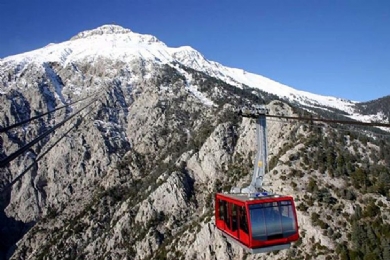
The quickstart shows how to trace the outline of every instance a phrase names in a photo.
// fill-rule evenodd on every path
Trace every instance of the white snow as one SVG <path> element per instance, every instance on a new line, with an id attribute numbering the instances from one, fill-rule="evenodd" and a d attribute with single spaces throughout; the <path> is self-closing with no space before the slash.
<path id="1" fill-rule="evenodd" d="M 41 64 L 44 62 L 57 62 L 65 66 L 73 62 L 84 60 L 93 63 L 99 62 L 100 58 L 106 58 L 128 62 L 134 59 L 140 59 L 140 58 L 162 64 L 170 64 L 173 62 L 178 62 L 184 65 L 203 72 L 209 75 L 220 79 L 237 87 L 242 88 L 243 84 L 299 103 L 310 107 L 325 106 L 339 109 L 353 115 L 350 117 L 362 120 L 372 120 L 372 117 L 361 117 L 361 115 L 355 115 L 353 107 L 356 102 L 335 97 L 319 95 L 295 89 L 288 86 L 262 76 L 239 69 L 227 67 L 215 62 L 207 60 L 201 53 L 189 46 L 178 47 L 176 48 L 168 47 L 154 36 L 135 33 L 128 29 L 115 25 L 105 25 L 95 29 L 82 32 L 75 36 L 71 40 L 56 44 L 50 44 L 40 49 L 18 55 L 10 56 L 0 60 L 0 66 L 5 67 L 16 66 L 21 72 L 27 64 L 31 62 Z M 210 100 L 197 90 L 197 86 L 189 85 L 188 88 L 194 95 L 207 105 L 214 105 Z"/>
<path id="2" fill-rule="evenodd" d="M 53 72 L 51 68 L 50 68 L 46 65 L 44 65 L 46 69 L 46 72 L 50 80 L 54 86 L 55 88 L 55 94 L 58 100 L 59 99 L 64 104 L 66 104 L 66 101 L 63 95 L 62 94 L 62 87 L 56 76 L 55 72 Z"/>
<path id="3" fill-rule="evenodd" d="M 186 79 L 186 89 L 189 91 L 198 99 L 204 104 L 208 106 L 213 106 L 217 107 L 217 105 L 211 100 L 205 96 L 202 92 L 198 91 L 198 86 L 192 84 L 192 75 L 191 75 L 187 72 L 179 67 L 180 66 L 175 66 L 175 69 L 179 71 Z"/>

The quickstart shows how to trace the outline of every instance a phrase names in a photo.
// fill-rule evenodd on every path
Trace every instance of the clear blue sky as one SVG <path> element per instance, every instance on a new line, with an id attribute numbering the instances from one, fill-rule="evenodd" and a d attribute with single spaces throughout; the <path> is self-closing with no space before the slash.
<path id="1" fill-rule="evenodd" d="M 207 58 L 231 67 L 241 68 L 270 78 L 295 88 L 319 94 L 335 96 L 360 101 L 372 100 L 390 94 L 390 1 L 364 0 L 248 0 L 244 1 L 230 0 L 103 0 L 0 0 L 0 58 L 42 47 L 51 42 L 61 42 L 67 40 L 79 32 L 106 24 L 114 23 L 140 33 L 152 34 L 171 47 L 189 45 L 201 52 Z"/>

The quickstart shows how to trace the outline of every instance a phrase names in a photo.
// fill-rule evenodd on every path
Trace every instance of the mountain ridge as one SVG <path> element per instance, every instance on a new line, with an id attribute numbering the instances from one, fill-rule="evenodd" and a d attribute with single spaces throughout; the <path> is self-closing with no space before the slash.
<path id="1" fill-rule="evenodd" d="M 81 32 L 76 35 L 69 41 L 50 45 L 40 49 L 17 55 L 7 57 L 0 61 L 3 66 L 12 63 L 22 69 L 24 65 L 33 62 L 42 63 L 46 61 L 54 62 L 58 62 L 64 66 L 85 58 L 89 62 L 96 62 L 101 57 L 127 62 L 137 58 L 149 60 L 162 64 L 169 64 L 173 62 L 178 62 L 186 66 L 206 73 L 211 76 L 218 78 L 241 89 L 243 84 L 244 85 L 277 95 L 292 102 L 302 103 L 309 107 L 331 107 L 343 110 L 349 114 L 351 118 L 359 118 L 359 114 L 357 114 L 354 107 L 357 102 L 335 97 L 318 95 L 308 92 L 295 89 L 265 77 L 239 69 L 226 67 L 217 62 L 207 60 L 201 53 L 189 46 L 175 47 L 177 48 L 169 47 L 152 35 L 147 35 L 135 33 L 130 30 L 117 25 L 104 25 L 94 29 Z"/>

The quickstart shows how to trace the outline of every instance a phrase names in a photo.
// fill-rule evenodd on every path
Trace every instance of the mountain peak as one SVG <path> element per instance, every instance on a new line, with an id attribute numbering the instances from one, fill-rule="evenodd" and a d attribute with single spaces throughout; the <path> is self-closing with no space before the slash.
<path id="1" fill-rule="evenodd" d="M 99 35 L 118 34 L 125 34 L 133 32 L 131 30 L 118 25 L 110 24 L 106 25 L 104 25 L 91 30 L 87 30 L 79 33 L 75 36 L 70 39 L 73 40 L 83 38 L 87 38 L 94 35 Z"/>
<path id="2" fill-rule="evenodd" d="M 131 42 L 146 43 L 146 44 L 161 43 L 156 37 L 152 35 L 135 33 L 129 29 L 123 27 L 118 25 L 108 24 L 109 25 L 104 25 L 91 30 L 87 30 L 79 33 L 75 36 L 70 39 L 71 40 L 85 39 L 92 38 L 98 36 L 106 36 L 112 39 L 112 36 L 117 36 L 122 36 L 118 38 L 127 39 L 127 40 Z"/>

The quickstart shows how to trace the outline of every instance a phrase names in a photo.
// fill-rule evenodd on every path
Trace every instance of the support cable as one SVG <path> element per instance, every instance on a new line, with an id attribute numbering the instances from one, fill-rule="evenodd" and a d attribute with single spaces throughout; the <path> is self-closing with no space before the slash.
<path id="1" fill-rule="evenodd" d="M 91 98 L 91 96 L 89 96 L 73 102 L 60 107 L 55 108 L 54 110 L 48 111 L 44 113 L 30 118 L 6 127 L 0 127 L 0 133 L 2 133 L 12 129 L 23 125 L 32 121 L 40 118 L 44 116 L 52 113 L 56 111 L 64 108 L 69 107 L 69 106 L 85 100 Z"/>
<path id="2" fill-rule="evenodd" d="M 366 122 L 347 120 L 339 120 L 320 118 L 315 118 L 295 117 L 289 116 L 275 115 L 271 115 L 267 114 L 266 117 L 295 120 L 302 121 L 313 121 L 329 123 L 334 123 L 345 124 L 354 125 L 369 126 L 386 127 L 390 127 L 389 123 L 370 122 Z"/>
<path id="3" fill-rule="evenodd" d="M 2 160 L 0 160 L 0 168 L 2 167 L 6 167 L 10 162 L 25 152 L 44 138 L 46 137 L 57 129 L 62 126 L 68 121 L 85 109 L 98 100 L 98 98 L 94 98 L 92 101 L 82 108 L 64 120 L 42 134 L 27 144 L 8 156 Z"/>
<path id="4" fill-rule="evenodd" d="M 37 157 L 37 159 L 26 168 L 25 168 L 23 172 L 21 173 L 8 184 L 0 193 L 4 194 L 6 192 L 18 181 L 35 165 L 52 149 L 69 133 L 75 128 L 79 125 L 77 122 L 70 128 L 58 139 L 43 153 Z M 84 115 L 80 117 L 80 124 L 84 118 L 94 110 L 92 109 L 89 111 Z M 92 108 L 94 108 L 97 106 L 95 105 L 96 106 Z"/>
<path id="5" fill-rule="evenodd" d="M 267 119 L 267 122 L 273 122 L 283 124 L 296 124 L 303 125 L 308 127 L 312 127 L 318 129 L 322 129 L 328 127 L 325 125 L 315 124 L 311 125 L 310 122 L 306 122 L 300 121 L 295 122 L 286 120 L 286 121 L 281 118 L 270 118 L 272 119 Z M 371 130 L 363 129 L 360 130 L 356 129 L 353 130 L 349 129 L 343 129 L 338 127 L 332 126 L 329 128 L 336 129 L 340 132 L 347 133 L 360 133 L 365 130 L 367 134 L 370 134 L 375 136 L 388 137 L 390 136 L 390 132 L 386 132 L 385 130 L 380 130 L 384 132 L 382 133 L 378 133 Z M 348 122 L 350 121 L 345 121 Z"/>

